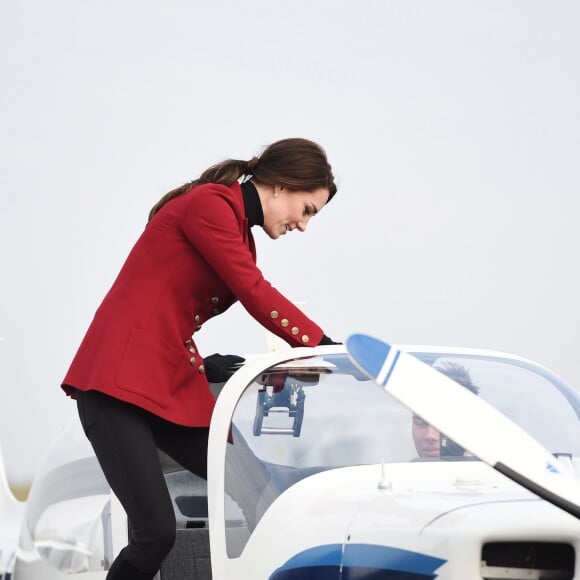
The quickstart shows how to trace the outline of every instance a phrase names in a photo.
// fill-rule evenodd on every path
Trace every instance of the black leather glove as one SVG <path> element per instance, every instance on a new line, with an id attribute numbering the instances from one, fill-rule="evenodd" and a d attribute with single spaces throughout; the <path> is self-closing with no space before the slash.
<path id="1" fill-rule="evenodd" d="M 340 342 L 336 342 L 326 335 L 323 335 L 322 339 L 321 340 L 318 345 L 320 346 L 323 345 L 336 345 L 343 344 Z"/>
<path id="2" fill-rule="evenodd" d="M 208 382 L 215 383 L 221 383 L 227 381 L 245 360 L 244 358 L 236 355 L 222 355 L 217 353 L 204 358 L 205 372 Z"/>

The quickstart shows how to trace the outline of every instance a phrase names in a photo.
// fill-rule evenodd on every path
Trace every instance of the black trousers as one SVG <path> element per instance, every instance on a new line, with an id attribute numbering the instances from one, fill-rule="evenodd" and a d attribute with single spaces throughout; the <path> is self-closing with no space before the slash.
<path id="1" fill-rule="evenodd" d="M 117 580 L 130 577 L 128 570 L 135 568 L 133 577 L 145 580 L 154 576 L 175 542 L 176 522 L 172 502 L 164 479 L 157 449 L 160 449 L 185 468 L 202 478 L 207 479 L 207 446 L 209 429 L 180 426 L 156 416 L 140 408 L 95 391 L 77 392 L 77 407 L 84 431 L 91 443 L 106 478 L 125 510 L 132 528 L 130 542 L 121 552 L 109 571 L 106 580 Z"/>

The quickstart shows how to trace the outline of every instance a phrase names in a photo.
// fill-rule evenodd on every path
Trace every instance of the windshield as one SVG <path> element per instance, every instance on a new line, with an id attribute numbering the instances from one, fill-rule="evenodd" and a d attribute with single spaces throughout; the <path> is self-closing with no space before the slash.
<path id="1" fill-rule="evenodd" d="M 271 367 L 249 384 L 239 399 L 232 418 L 231 436 L 226 455 L 226 536 L 229 557 L 237 557 L 242 551 L 255 526 L 268 507 L 283 491 L 298 481 L 318 472 L 343 466 L 416 461 L 463 461 L 474 460 L 465 451 L 404 407 L 354 368 L 345 354 L 296 359 Z M 551 452 L 580 457 L 580 401 L 577 393 L 541 368 L 513 359 L 460 354 L 412 353 L 417 357 L 449 376 L 491 404 L 525 429 Z"/>

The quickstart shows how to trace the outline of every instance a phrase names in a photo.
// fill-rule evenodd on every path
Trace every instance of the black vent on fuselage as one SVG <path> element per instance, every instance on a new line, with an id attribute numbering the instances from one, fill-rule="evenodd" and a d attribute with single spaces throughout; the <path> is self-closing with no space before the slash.
<path id="1" fill-rule="evenodd" d="M 530 570 L 538 571 L 546 573 L 546 577 L 562 580 L 572 580 L 574 576 L 575 560 L 575 551 L 572 545 L 566 543 L 550 542 L 491 542 L 484 545 L 482 551 L 482 577 L 487 580 L 494 580 L 498 578 L 527 578 Z M 510 571 L 508 576 L 505 575 L 508 569 Z M 522 571 L 519 576 L 517 570 Z"/>

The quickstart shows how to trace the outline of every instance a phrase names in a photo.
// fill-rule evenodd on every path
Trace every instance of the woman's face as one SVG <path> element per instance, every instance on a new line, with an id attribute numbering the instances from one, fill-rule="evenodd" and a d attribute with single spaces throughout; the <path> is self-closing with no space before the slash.
<path id="1" fill-rule="evenodd" d="M 276 185 L 273 192 L 262 205 L 264 216 L 264 222 L 263 229 L 270 238 L 275 239 L 289 232 L 296 230 L 304 233 L 311 218 L 319 212 L 329 199 L 329 190 L 325 188 L 320 188 L 312 192 L 302 191 L 291 191 Z"/>

